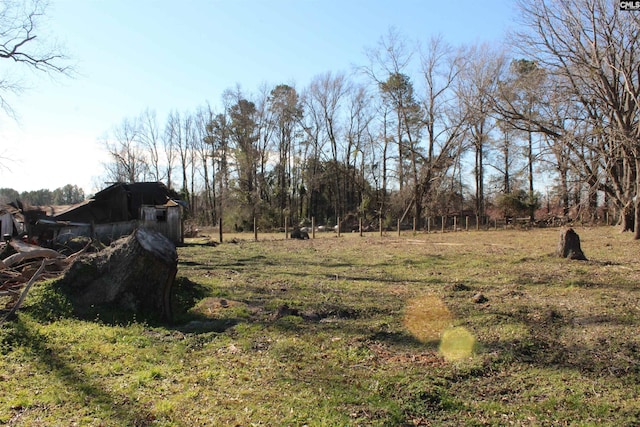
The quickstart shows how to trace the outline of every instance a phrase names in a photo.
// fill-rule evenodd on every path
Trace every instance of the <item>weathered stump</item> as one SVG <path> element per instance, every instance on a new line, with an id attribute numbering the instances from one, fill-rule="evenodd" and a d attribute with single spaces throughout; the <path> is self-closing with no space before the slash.
<path id="1" fill-rule="evenodd" d="M 118 240 L 109 247 L 99 252 L 80 257 L 72 264 L 58 283 L 67 293 L 77 311 L 81 313 L 95 306 L 107 306 L 145 316 L 158 317 L 172 321 L 172 288 L 177 271 L 177 252 L 174 244 L 159 232 L 143 229 L 138 229 L 128 236 Z"/>
<path id="2" fill-rule="evenodd" d="M 560 236 L 560 240 L 557 251 L 558 256 L 569 259 L 576 260 L 588 260 L 584 254 L 581 249 L 580 239 L 577 233 L 571 228 L 566 228 L 561 232 Z"/>

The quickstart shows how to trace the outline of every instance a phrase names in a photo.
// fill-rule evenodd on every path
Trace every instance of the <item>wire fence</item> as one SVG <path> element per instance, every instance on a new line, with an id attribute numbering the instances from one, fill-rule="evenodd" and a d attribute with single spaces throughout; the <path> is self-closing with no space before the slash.
<path id="1" fill-rule="evenodd" d="M 241 234 L 247 234 L 252 233 L 255 241 L 259 240 L 259 234 L 275 234 L 282 233 L 285 239 L 316 239 L 316 234 L 333 233 L 339 236 L 344 233 L 358 233 L 363 236 L 377 233 L 381 236 L 392 234 L 402 235 L 404 233 L 440 233 L 491 230 L 503 230 L 520 229 L 525 230 L 535 228 L 559 227 L 579 225 L 612 225 L 616 219 L 606 214 L 600 218 L 588 217 L 572 218 L 551 216 L 533 221 L 528 217 L 515 218 L 482 218 L 470 215 L 454 215 L 427 217 L 420 228 L 415 219 L 408 221 L 381 219 L 375 222 L 351 218 L 345 221 L 338 216 L 335 226 L 320 225 L 316 224 L 315 218 L 311 218 L 311 223 L 305 226 L 292 225 L 285 219 L 285 226 L 266 232 L 261 232 L 258 226 L 258 220 L 254 217 L 252 229 Z M 214 229 L 217 233 L 219 241 L 223 243 L 225 234 L 237 236 L 238 232 L 225 232 L 221 218 L 218 224 Z M 193 226 L 185 227 L 185 237 L 197 234 L 197 229 Z"/>

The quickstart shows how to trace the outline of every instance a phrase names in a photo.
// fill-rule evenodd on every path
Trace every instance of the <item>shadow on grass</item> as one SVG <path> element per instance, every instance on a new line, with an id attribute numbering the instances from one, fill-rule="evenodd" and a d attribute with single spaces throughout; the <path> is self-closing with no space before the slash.
<path id="1" fill-rule="evenodd" d="M 207 267 L 208 265 L 209 264 L 199 262 L 189 261 L 178 261 L 178 266 L 198 267 Z"/>
<path id="2" fill-rule="evenodd" d="M 215 247 L 219 245 L 220 243 L 214 240 L 206 239 L 207 240 L 203 239 L 199 241 L 187 241 L 178 245 L 179 247 L 183 247 L 187 248 L 192 247 L 196 248 L 203 247 Z"/>
<path id="3" fill-rule="evenodd" d="M 68 390 L 72 392 L 77 400 L 83 402 L 86 407 L 99 407 L 103 413 L 108 414 L 105 420 L 115 424 L 142 427 L 151 425 L 155 418 L 149 411 L 137 405 L 125 396 L 117 396 L 110 393 L 98 383 L 83 373 L 81 367 L 75 366 L 60 356 L 63 352 L 50 344 L 47 337 L 38 331 L 18 316 L 13 325 L 16 340 L 26 351 L 34 356 L 34 360 L 42 372 L 58 378 Z"/>
<path id="4" fill-rule="evenodd" d="M 433 340 L 425 342 L 419 340 L 412 335 L 404 332 L 392 331 L 379 331 L 369 335 L 369 339 L 375 341 L 382 342 L 394 347 L 415 350 L 437 350 L 440 343 L 438 340 Z"/>
<path id="5" fill-rule="evenodd" d="M 638 358 L 640 343 L 636 337 L 634 325 L 624 314 L 614 315 L 602 315 L 596 314 L 577 317 L 569 311 L 544 307 L 537 308 L 531 307 L 525 310 L 501 311 L 500 316 L 504 319 L 510 319 L 511 323 L 523 325 L 527 333 L 517 338 L 501 339 L 482 343 L 489 352 L 498 352 L 519 362 L 546 368 L 552 367 L 573 370 L 577 372 L 617 377 L 623 374 L 631 378 L 640 379 L 640 365 Z M 590 327 L 594 326 L 594 336 L 586 340 L 569 339 L 562 332 L 577 326 L 584 329 L 583 333 L 585 337 Z M 621 334 L 616 336 L 598 332 L 604 326 L 606 330 L 631 331 L 628 335 Z"/>
<path id="6" fill-rule="evenodd" d="M 66 318 L 73 318 L 88 321 L 98 321 L 104 324 L 114 326 L 123 326 L 136 322 L 144 322 L 151 326 L 169 326 L 174 323 L 183 323 L 197 318 L 188 314 L 189 309 L 202 299 L 210 295 L 211 290 L 185 277 L 178 277 L 174 282 L 171 299 L 173 318 L 171 322 L 163 318 L 161 313 L 137 312 L 122 307 L 121 303 L 117 301 L 112 303 L 86 305 L 77 303 L 75 299 L 69 295 L 67 289 L 59 286 L 54 282 L 45 282 L 37 284 L 30 293 L 22 310 L 35 320 L 44 323 Z"/>

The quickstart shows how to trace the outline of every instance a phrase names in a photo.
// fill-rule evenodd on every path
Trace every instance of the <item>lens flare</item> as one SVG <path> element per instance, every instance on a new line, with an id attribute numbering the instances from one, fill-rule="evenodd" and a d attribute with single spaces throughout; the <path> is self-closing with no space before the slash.
<path id="1" fill-rule="evenodd" d="M 412 335 L 422 342 L 439 341 L 444 331 L 452 326 L 453 318 L 451 313 L 439 297 L 432 295 L 425 295 L 418 298 L 413 299 L 408 302 L 405 312 L 404 321 L 405 326 Z"/>
<path id="2" fill-rule="evenodd" d="M 454 361 L 464 359 L 469 357 L 472 355 L 476 340 L 472 334 L 463 327 L 456 327 L 447 330 L 443 333 L 439 348 L 440 352 L 447 361 Z"/>
<path id="3" fill-rule="evenodd" d="M 405 311 L 404 324 L 407 329 L 415 338 L 424 343 L 433 342 L 439 342 L 439 351 L 447 361 L 454 361 L 467 358 L 472 355 L 476 342 L 475 338 L 465 327 L 453 327 L 454 317 L 440 298 L 434 295 L 428 294 L 408 301 Z"/>

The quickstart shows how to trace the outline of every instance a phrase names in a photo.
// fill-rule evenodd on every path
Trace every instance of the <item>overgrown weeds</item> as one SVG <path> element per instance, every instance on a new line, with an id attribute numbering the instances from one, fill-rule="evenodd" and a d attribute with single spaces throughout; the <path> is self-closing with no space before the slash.
<path id="1" fill-rule="evenodd" d="M 40 284 L 17 319 L 0 328 L 0 424 L 15 425 L 163 426 L 286 425 L 296 426 L 527 425 L 636 425 L 640 423 L 639 290 L 640 269 L 635 261 L 638 243 L 610 228 L 577 229 L 589 262 L 570 261 L 553 257 L 559 230 L 468 232 L 395 236 L 324 235 L 305 241 L 270 238 L 255 242 L 250 238 L 216 246 L 196 244 L 179 248 L 180 260 L 175 299 L 176 322 L 171 325 L 148 324 L 142 319 L 126 323 L 74 318 L 62 297 L 46 283 Z"/>

